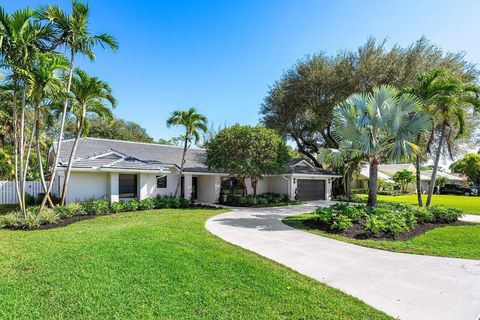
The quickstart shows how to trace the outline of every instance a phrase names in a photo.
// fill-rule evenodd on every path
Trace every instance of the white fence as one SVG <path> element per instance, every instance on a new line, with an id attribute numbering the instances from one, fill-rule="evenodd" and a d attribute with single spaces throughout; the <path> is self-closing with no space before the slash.
<path id="1" fill-rule="evenodd" d="M 15 185 L 15 181 L 0 181 L 0 204 L 13 204 L 18 203 L 18 199 Z M 25 191 L 29 194 L 37 197 L 39 193 L 44 193 L 42 185 L 40 181 L 27 181 Z"/>

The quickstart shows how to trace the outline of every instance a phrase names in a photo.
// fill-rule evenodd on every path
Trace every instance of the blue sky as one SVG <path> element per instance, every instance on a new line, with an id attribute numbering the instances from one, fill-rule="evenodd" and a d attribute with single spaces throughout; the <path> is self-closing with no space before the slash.
<path id="1" fill-rule="evenodd" d="M 108 32 L 115 36 L 121 45 L 117 54 L 97 48 L 97 59 L 94 64 L 82 59 L 79 63 L 82 68 L 110 83 L 119 102 L 115 113 L 119 117 L 140 123 L 155 138 L 168 138 L 179 134 L 179 130 L 166 128 L 165 121 L 172 110 L 194 106 L 217 127 L 237 123 L 256 124 L 259 118 L 258 110 L 270 86 L 281 76 L 282 72 L 306 55 L 321 51 L 333 54 L 342 49 L 355 48 L 364 43 L 370 35 L 380 39 L 387 38 L 389 46 L 396 43 L 406 46 L 424 35 L 435 44 L 452 51 L 465 51 L 469 60 L 480 64 L 480 46 L 478 42 L 480 34 L 479 1 L 409 1 L 340 1 L 276 0 L 248 1 L 244 0 L 204 1 L 90 0 L 93 33 Z M 2 4 L 8 11 L 25 6 L 35 7 L 47 1 L 3 0 Z M 68 9 L 70 1 L 49 1 Z"/>

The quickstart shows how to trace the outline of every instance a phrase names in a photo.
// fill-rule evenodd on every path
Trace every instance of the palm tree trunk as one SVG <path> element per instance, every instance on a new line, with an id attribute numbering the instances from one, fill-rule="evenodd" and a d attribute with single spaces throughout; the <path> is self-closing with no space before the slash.
<path id="1" fill-rule="evenodd" d="M 19 149 L 20 165 L 19 170 L 20 192 L 20 196 L 19 200 L 20 206 L 23 210 L 24 215 L 26 215 L 25 194 L 25 182 L 24 178 L 25 164 L 24 160 L 25 152 L 25 119 L 26 97 L 26 86 L 27 85 L 23 84 L 22 93 L 22 100 L 20 120 L 20 138 Z"/>
<path id="2" fill-rule="evenodd" d="M 369 162 L 370 166 L 369 171 L 369 183 L 368 181 L 369 189 L 367 205 L 369 207 L 373 207 L 377 204 L 378 180 L 378 169 L 379 161 L 378 156 L 371 156 Z"/>
<path id="3" fill-rule="evenodd" d="M 14 147 L 14 167 L 15 183 L 16 191 L 20 209 L 21 212 L 24 212 L 24 209 L 20 200 L 21 199 L 20 186 L 18 171 L 19 171 L 18 150 L 18 146 L 19 144 L 18 139 L 17 116 L 18 118 L 17 111 L 17 90 L 18 82 L 17 77 L 14 71 L 13 78 L 13 108 L 12 112 L 13 120 L 13 125 Z"/>
<path id="4" fill-rule="evenodd" d="M 68 187 L 69 179 L 73 164 L 74 158 L 83 129 L 83 124 L 84 120 L 83 115 L 83 113 L 79 120 L 79 124 L 77 127 L 77 131 L 74 142 L 69 158 L 67 170 L 66 172 L 63 186 L 60 201 L 60 205 L 64 205 Z"/>
<path id="5" fill-rule="evenodd" d="M 184 143 L 184 147 L 182 157 L 180 168 L 180 177 L 177 183 L 177 184 L 174 196 L 177 197 L 179 189 L 181 183 L 181 179 L 183 175 L 183 171 L 184 165 L 186 159 L 186 155 L 188 147 L 188 138 L 186 135 Z M 188 195 L 184 195 L 184 197 L 186 196 Z"/>
<path id="6" fill-rule="evenodd" d="M 446 124 L 444 123 L 443 123 L 437 151 L 435 160 L 434 165 L 432 170 L 432 174 L 428 191 L 428 195 L 426 205 L 426 207 L 429 207 L 431 203 L 432 198 L 435 185 L 436 178 L 441 152 L 443 142 L 446 128 Z"/>
<path id="7" fill-rule="evenodd" d="M 42 159 L 41 155 L 40 142 L 40 116 L 38 106 L 35 110 L 35 130 L 36 150 L 41 182 L 44 193 L 46 194 L 48 189 L 47 186 L 44 175 Z M 54 205 L 52 201 L 50 196 L 48 194 L 47 200 L 53 209 Z"/>
<path id="8" fill-rule="evenodd" d="M 352 188 L 353 172 L 349 170 L 347 170 L 347 171 L 344 178 L 345 195 L 350 201 L 352 197 Z"/>
<path id="9" fill-rule="evenodd" d="M 66 118 L 66 114 L 68 110 L 68 104 L 69 100 L 67 95 L 65 100 L 59 134 L 58 138 L 56 151 L 51 176 L 49 182 L 47 191 L 39 207 L 39 213 L 43 208 L 51 191 L 55 180 L 60 153 L 64 130 Z M 68 80 L 66 93 L 70 93 L 74 67 L 74 53 L 75 52 L 71 51 L 70 64 L 71 67 Z"/>
<path id="10" fill-rule="evenodd" d="M 416 170 L 416 183 L 417 193 L 418 205 L 421 207 L 423 207 L 423 203 L 421 187 L 421 181 L 420 162 L 420 156 L 417 155 L 416 158 L 415 166 Z"/>

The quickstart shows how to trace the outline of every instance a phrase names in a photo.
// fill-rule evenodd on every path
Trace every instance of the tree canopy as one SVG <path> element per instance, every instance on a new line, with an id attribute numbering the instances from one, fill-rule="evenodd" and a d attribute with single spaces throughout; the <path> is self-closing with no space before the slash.
<path id="1" fill-rule="evenodd" d="M 408 190 L 407 189 L 409 183 L 413 183 L 415 180 L 415 176 L 413 172 L 404 169 L 404 170 L 397 171 L 393 176 L 393 180 L 398 184 L 399 184 L 401 188 L 404 193 Z"/>
<path id="2" fill-rule="evenodd" d="M 395 45 L 389 50 L 384 41 L 379 43 L 373 37 L 355 51 L 349 49 L 332 56 L 322 53 L 312 55 L 300 60 L 277 81 L 272 86 L 261 107 L 262 123 L 269 127 L 277 130 L 285 137 L 296 142 L 298 151 L 309 157 L 312 162 L 319 166 L 316 155 L 321 147 L 338 148 L 338 141 L 332 134 L 332 109 L 339 103 L 355 92 L 370 92 L 376 85 L 386 84 L 401 88 L 414 84 L 418 73 L 426 72 L 442 67 L 465 82 L 469 82 L 477 78 L 478 72 L 475 65 L 465 61 L 463 53 L 447 53 L 423 38 L 406 48 Z"/>
<path id="3" fill-rule="evenodd" d="M 468 177 L 471 182 L 480 187 L 480 154 L 476 153 L 469 153 L 459 160 L 455 162 L 450 165 L 450 169 L 452 172 L 462 174 Z"/>
<path id="4" fill-rule="evenodd" d="M 247 194 L 246 179 L 250 179 L 255 197 L 257 182 L 266 175 L 272 175 L 284 172 L 290 159 L 289 151 L 284 140 L 275 130 L 270 129 L 260 126 L 236 125 L 222 129 L 215 137 L 206 142 L 207 157 L 206 164 L 211 168 L 223 170 L 239 180 L 242 184 L 244 189 L 244 193 Z"/>

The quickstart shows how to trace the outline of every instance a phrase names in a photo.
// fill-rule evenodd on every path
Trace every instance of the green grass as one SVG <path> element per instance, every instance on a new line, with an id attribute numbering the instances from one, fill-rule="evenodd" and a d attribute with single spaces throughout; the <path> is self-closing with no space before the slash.
<path id="1" fill-rule="evenodd" d="M 359 300 L 248 251 L 227 243 L 209 233 L 204 226 L 206 218 L 225 211 L 215 210 L 190 210 L 171 209 L 104 216 L 51 230 L 23 231 L 0 230 L 0 319 L 228 319 L 391 319 Z"/>
<path id="2" fill-rule="evenodd" d="M 480 197 L 478 196 L 437 195 L 433 195 L 432 201 L 432 205 L 438 205 L 455 208 L 462 209 L 465 213 L 470 214 L 480 214 Z M 418 204 L 417 197 L 416 193 L 410 195 L 392 196 L 382 195 L 378 195 L 378 201 L 393 202 L 412 204 L 414 205 Z M 369 196 L 365 194 L 358 194 L 358 196 L 366 200 Z M 425 204 L 427 196 L 425 194 L 423 197 Z"/>
<path id="3" fill-rule="evenodd" d="M 455 226 L 440 227 L 429 231 L 423 234 L 406 241 L 363 240 L 349 238 L 341 235 L 328 233 L 317 229 L 312 229 L 303 223 L 314 218 L 314 213 L 285 218 L 283 222 L 295 228 L 319 235 L 362 246 L 398 252 L 437 256 L 451 257 L 471 259 L 480 259 L 480 224 L 475 225 Z"/>

